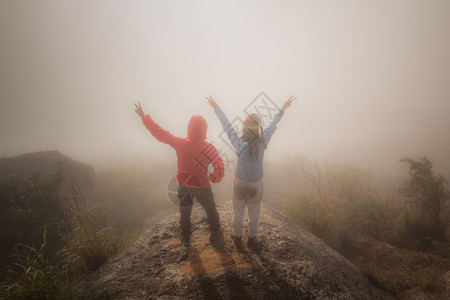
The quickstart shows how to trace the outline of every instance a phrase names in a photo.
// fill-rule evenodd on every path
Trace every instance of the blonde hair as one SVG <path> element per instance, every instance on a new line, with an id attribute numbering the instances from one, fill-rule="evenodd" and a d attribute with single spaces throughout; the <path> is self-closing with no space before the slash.
<path id="1" fill-rule="evenodd" d="M 263 143 L 265 149 L 267 149 L 267 146 L 265 142 L 264 136 L 264 132 L 261 124 L 260 119 L 258 114 L 253 113 L 248 115 L 247 116 L 243 123 L 242 130 L 243 130 L 242 134 L 241 139 L 249 143 L 249 149 L 250 157 L 255 161 L 255 151 L 257 155 L 257 145 L 255 142 L 259 140 Z"/>

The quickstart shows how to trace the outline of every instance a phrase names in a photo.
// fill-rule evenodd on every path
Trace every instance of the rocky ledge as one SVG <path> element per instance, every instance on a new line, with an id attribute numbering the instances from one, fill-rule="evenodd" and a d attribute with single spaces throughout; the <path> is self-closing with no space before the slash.
<path id="1" fill-rule="evenodd" d="M 180 243 L 178 231 L 178 213 L 167 215 L 151 226 L 132 246 L 76 285 L 76 290 L 80 298 L 91 299 L 364 299 L 377 298 L 367 281 L 349 261 L 326 245 L 322 241 L 293 223 L 277 211 L 263 204 L 261 209 L 259 237 L 262 243 L 262 250 L 253 253 L 248 248 L 237 250 L 230 236 L 231 232 L 232 209 L 230 203 L 220 203 L 218 207 L 223 229 L 223 242 L 213 246 L 210 242 L 206 216 L 200 207 L 193 208 L 192 215 L 193 233 L 191 247 L 187 248 Z M 246 246 L 246 237 L 242 240 Z"/>

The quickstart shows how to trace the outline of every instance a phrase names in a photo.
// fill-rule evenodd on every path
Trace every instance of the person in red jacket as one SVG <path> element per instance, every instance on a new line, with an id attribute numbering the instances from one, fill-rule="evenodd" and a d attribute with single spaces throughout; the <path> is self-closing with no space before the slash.
<path id="1" fill-rule="evenodd" d="M 141 118 L 144 125 L 157 140 L 170 146 L 175 149 L 178 159 L 177 164 L 178 168 L 176 178 L 178 185 L 178 193 L 180 216 L 181 242 L 186 246 L 190 246 L 191 226 L 191 222 L 190 217 L 194 198 L 199 202 L 206 212 L 210 230 L 212 243 L 220 237 L 220 219 L 215 204 L 210 182 L 217 183 L 221 181 L 224 175 L 224 163 L 214 146 L 206 141 L 207 123 L 205 119 L 199 115 L 192 116 L 189 122 L 187 130 L 187 138 L 176 137 L 153 121 L 149 114 L 144 114 L 140 102 L 139 105 L 135 105 L 135 111 Z M 208 168 L 210 164 L 214 167 L 214 171 L 208 175 Z"/>

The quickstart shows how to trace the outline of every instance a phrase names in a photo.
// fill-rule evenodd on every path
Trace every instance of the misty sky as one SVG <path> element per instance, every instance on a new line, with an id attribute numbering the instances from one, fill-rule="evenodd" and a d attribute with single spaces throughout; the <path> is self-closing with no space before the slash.
<path id="1" fill-rule="evenodd" d="M 221 131 L 220 123 L 204 98 L 212 95 L 230 119 L 245 116 L 244 109 L 262 90 L 279 106 L 292 95 L 299 97 L 281 121 L 266 154 L 267 161 L 296 154 L 309 159 L 352 164 L 361 168 L 384 169 L 399 165 L 398 158 L 428 156 L 441 172 L 450 175 L 450 1 L 360 1 L 48 1 L 1 0 L 0 8 L 0 157 L 28 152 L 55 149 L 80 161 L 97 162 L 110 158 L 133 158 L 148 154 L 157 157 L 174 157 L 174 152 L 151 137 L 134 112 L 133 102 L 140 100 L 144 109 L 159 124 L 176 135 L 185 136 L 187 124 L 192 114 L 202 114 L 209 123 L 208 139 L 218 148 L 227 149 L 218 137 Z"/>

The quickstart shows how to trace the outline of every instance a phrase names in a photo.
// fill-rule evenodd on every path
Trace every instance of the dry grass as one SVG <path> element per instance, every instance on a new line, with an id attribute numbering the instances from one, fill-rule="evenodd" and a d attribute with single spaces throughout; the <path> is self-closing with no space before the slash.
<path id="1" fill-rule="evenodd" d="M 431 241 L 430 251 L 426 253 L 413 248 L 400 248 L 392 245 L 400 245 L 405 235 L 404 227 L 400 226 L 402 217 L 408 208 L 405 201 L 395 195 L 382 197 L 377 194 L 370 185 L 367 174 L 361 171 L 348 166 L 308 164 L 290 166 L 291 177 L 298 179 L 296 193 L 282 201 L 280 205 L 283 211 L 293 220 L 304 227 L 323 240 L 330 246 L 351 260 L 369 280 L 374 285 L 400 298 L 407 297 L 407 292 L 412 290 L 434 295 L 437 290 L 437 277 L 450 269 L 450 258 L 444 254 L 449 248 L 450 244 Z"/>

